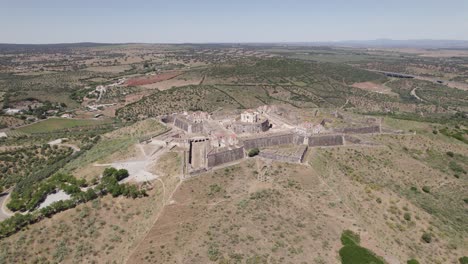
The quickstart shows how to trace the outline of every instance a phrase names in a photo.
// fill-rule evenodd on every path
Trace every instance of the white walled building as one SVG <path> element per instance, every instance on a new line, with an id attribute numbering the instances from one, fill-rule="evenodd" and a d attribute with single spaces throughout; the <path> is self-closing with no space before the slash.
<path id="1" fill-rule="evenodd" d="M 259 118 L 258 117 L 258 113 L 254 111 L 250 110 L 244 111 L 246 112 L 241 113 L 241 122 L 250 123 L 257 123 Z"/>

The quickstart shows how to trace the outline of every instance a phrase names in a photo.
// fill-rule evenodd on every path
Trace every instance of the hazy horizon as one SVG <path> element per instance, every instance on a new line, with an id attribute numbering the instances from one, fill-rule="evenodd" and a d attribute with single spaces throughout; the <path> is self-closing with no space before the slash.
<path id="1" fill-rule="evenodd" d="M 361 40 L 351 39 L 346 40 L 328 41 L 327 40 L 321 41 L 293 41 L 271 42 L 215 42 L 217 41 L 209 42 L 98 42 L 94 41 L 72 42 L 55 42 L 33 43 L 28 43 L 0 42 L 0 44 L 5 45 L 54 45 L 81 44 L 108 44 L 112 45 L 127 44 L 145 44 L 152 45 L 150 44 L 172 45 L 195 44 L 193 45 L 202 44 L 221 44 L 219 45 L 228 44 L 279 44 L 277 45 L 286 44 L 328 44 L 353 43 L 351 42 L 361 43 L 382 41 L 399 42 L 418 42 L 422 41 L 435 42 L 462 42 L 468 44 L 468 40 L 460 39 L 365 39 Z"/>
<path id="2" fill-rule="evenodd" d="M 398 0 L 383 4 L 368 0 L 353 1 L 331 0 L 326 3 L 314 1 L 297 0 L 288 2 L 273 0 L 222 2 L 211 0 L 194 2 L 190 1 L 179 1 L 171 3 L 164 1 L 148 1 L 140 0 L 129 2 L 121 0 L 113 1 L 104 0 L 99 2 L 87 0 L 76 2 L 49 0 L 42 1 L 20 0 L 6 2 L 0 12 L 0 28 L 2 32 L 0 43 L 35 44 L 91 42 L 99 43 L 294 43 L 348 41 L 352 40 L 363 41 L 383 39 L 402 40 L 468 40 L 468 3 L 462 0 L 434 1 L 408 1 Z"/>

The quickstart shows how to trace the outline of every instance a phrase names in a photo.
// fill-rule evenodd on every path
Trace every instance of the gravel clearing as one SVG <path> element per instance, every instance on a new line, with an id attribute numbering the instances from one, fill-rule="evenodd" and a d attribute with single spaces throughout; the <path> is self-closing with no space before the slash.
<path id="1" fill-rule="evenodd" d="M 48 195 L 46 199 L 40 204 L 39 209 L 46 207 L 57 201 L 67 200 L 71 198 L 72 197 L 64 192 L 65 191 L 60 190 L 59 191 L 53 194 Z"/>

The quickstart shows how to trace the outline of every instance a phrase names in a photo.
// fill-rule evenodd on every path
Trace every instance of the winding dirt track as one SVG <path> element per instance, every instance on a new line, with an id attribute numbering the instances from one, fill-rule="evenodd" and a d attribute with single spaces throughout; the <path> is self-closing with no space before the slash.
<path id="1" fill-rule="evenodd" d="M 420 101 L 424 101 L 423 99 L 419 97 L 416 93 L 416 90 L 419 88 L 415 88 L 409 93 L 418 100 Z"/>
<path id="2" fill-rule="evenodd" d="M 10 212 L 9 211 L 6 207 L 6 201 L 8 200 L 9 194 L 10 193 L 0 196 L 0 222 L 12 216 L 14 214 Z"/>

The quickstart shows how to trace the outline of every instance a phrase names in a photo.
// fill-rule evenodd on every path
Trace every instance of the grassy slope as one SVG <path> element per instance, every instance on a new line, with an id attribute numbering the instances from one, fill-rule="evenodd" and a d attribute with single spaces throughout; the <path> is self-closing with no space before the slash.
<path id="1" fill-rule="evenodd" d="M 268 174 L 270 182 L 257 182 L 256 171 L 263 167 L 263 163 L 256 164 L 253 160 L 193 178 L 182 184 L 154 226 L 148 221 L 140 222 L 143 216 L 155 220 L 154 215 L 143 208 L 158 200 L 117 201 L 106 201 L 108 209 L 91 210 L 93 213 L 83 213 L 82 208 L 69 210 L 2 241 L 0 256 L 12 261 L 24 256 L 24 261 L 33 260 L 39 254 L 50 260 L 57 260 L 61 251 L 67 263 L 77 256 L 77 260 L 122 261 L 125 255 L 130 257 L 129 263 L 169 263 L 173 262 L 204 263 L 227 261 L 245 263 L 337 263 L 341 246 L 340 237 L 343 230 L 350 228 L 361 235 L 361 245 L 379 256 L 399 259 L 403 262 L 411 258 L 417 258 L 425 263 L 450 263 L 466 252 L 467 246 L 463 231 L 453 232 L 446 228 L 457 228 L 446 213 L 454 214 L 447 205 L 447 191 L 433 187 L 431 194 L 419 194 L 425 200 L 434 201 L 431 196 L 436 197 L 447 209 L 440 208 L 438 203 L 432 204 L 449 222 L 440 224 L 443 218 L 424 209 L 419 199 L 406 195 L 405 190 L 413 185 L 436 184 L 435 180 L 455 182 L 452 178 L 440 178 L 440 173 L 424 164 L 424 160 L 416 161 L 400 147 L 395 146 L 395 140 L 410 150 L 419 145 L 442 145 L 456 153 L 466 155 L 466 149 L 442 135 L 433 135 L 429 126 L 415 122 L 401 123 L 393 121 L 395 125 L 409 126 L 422 134 L 406 140 L 400 136 L 394 140 L 391 136 L 382 136 L 376 139 L 386 146 L 379 147 L 349 147 L 337 149 L 312 149 L 308 157 L 311 166 L 274 163 Z M 421 241 L 422 232 L 431 232 L 434 236 L 433 243 L 427 244 Z M 459 184 L 452 185 L 451 193 L 460 195 L 465 179 L 459 179 Z M 12 247 L 21 240 L 30 241 L 28 245 L 34 245 L 34 251 L 26 251 L 26 246 Z M 66 239 L 64 232 L 50 231 L 51 226 L 64 226 L 69 231 Z M 50 241 L 54 237 L 54 242 L 47 251 L 41 241 Z M 177 161 L 181 157 L 168 157 L 164 162 Z M 178 165 L 160 165 L 166 171 Z M 102 219 L 108 223 L 103 225 L 92 219 Z M 410 213 L 410 220 L 403 219 L 405 213 Z M 88 232 L 95 229 L 99 230 L 98 234 Z M 166 184 L 166 193 L 171 191 Z M 430 140 L 426 143 L 420 137 Z M 349 169 L 352 164 L 355 170 Z"/>
<path id="2" fill-rule="evenodd" d="M 337 204 L 333 208 L 326 205 L 333 200 L 333 194 L 320 191 L 319 180 L 312 170 L 295 165 L 275 165 L 271 171 L 272 183 L 257 183 L 254 171 L 256 167 L 252 160 L 229 168 L 197 177 L 185 182 L 175 194 L 173 204 L 167 208 L 145 239 L 131 256 L 129 263 L 170 263 L 176 261 L 187 263 L 239 263 L 267 263 L 299 263 L 312 260 L 330 263 L 335 260 L 339 245 L 339 235 L 343 226 L 352 222 L 347 219 L 325 218 L 326 215 L 341 215 L 347 213 L 342 205 Z"/>
<path id="3" fill-rule="evenodd" d="M 358 211 L 368 215 L 367 224 L 379 238 L 381 246 L 393 247 L 397 246 L 395 250 L 424 260 L 423 263 L 446 263 L 468 249 L 466 216 L 466 206 L 463 200 L 466 195 L 465 191 L 468 187 L 467 175 L 455 178 L 447 165 L 454 159 L 458 160 L 459 164 L 466 167 L 462 162 L 468 155 L 464 144 L 441 135 L 432 135 L 429 124 L 393 120 L 392 123 L 414 128 L 419 134 L 412 136 L 380 136 L 373 138 L 383 146 L 367 148 L 362 147 L 321 150 L 314 157 L 313 165 L 325 173 L 332 170 L 326 180 L 331 187 L 336 189 L 349 204 Z M 439 240 L 430 244 L 421 243 L 421 236 L 424 232 L 432 233 Z M 428 194 L 422 191 L 423 186 L 427 186 L 432 190 Z M 444 153 L 448 151 L 456 153 L 455 159 Z M 362 190 L 356 190 L 353 185 L 362 185 Z M 404 214 L 409 214 L 411 220 L 404 220 Z M 437 162 L 432 161 L 437 152 Z M 387 197 L 389 193 L 393 193 L 392 198 Z M 437 252 L 427 254 L 426 250 Z"/>
<path id="4" fill-rule="evenodd" d="M 74 172 L 75 176 L 80 177 L 87 176 L 85 175 L 81 175 L 81 172 L 86 172 L 93 167 L 93 163 L 102 162 L 106 159 L 108 160 L 113 154 L 118 155 L 129 151 L 130 146 L 138 142 L 138 139 L 147 135 L 153 135 L 164 131 L 167 129 L 157 121 L 150 119 L 149 119 L 132 124 L 131 126 L 124 127 L 103 135 L 100 141 L 88 151 L 76 159 L 67 164 L 64 168 L 65 171 L 70 172 Z M 104 168 L 101 168 L 97 171 L 100 171 Z"/>
<path id="5" fill-rule="evenodd" d="M 166 169 L 160 170 L 161 180 L 153 183 L 153 189 L 148 192 L 150 196 L 137 199 L 106 197 L 80 205 L 76 208 L 65 211 L 31 226 L 27 229 L 0 241 L 0 263 L 110 263 L 114 261 L 121 264 L 127 257 L 131 251 L 144 236 L 153 223 L 156 216 L 160 211 L 164 202 L 176 186 L 179 180 L 178 175 L 174 170 L 180 167 L 177 163 L 168 163 Z M 173 153 L 168 153 L 173 157 Z"/>
<path id="6" fill-rule="evenodd" d="M 55 118 L 49 118 L 49 119 L 19 128 L 18 130 L 22 132 L 29 133 L 45 133 L 52 132 L 58 130 L 79 127 L 94 126 L 111 123 L 111 120 L 105 120 L 83 119 L 77 119 Z"/>

